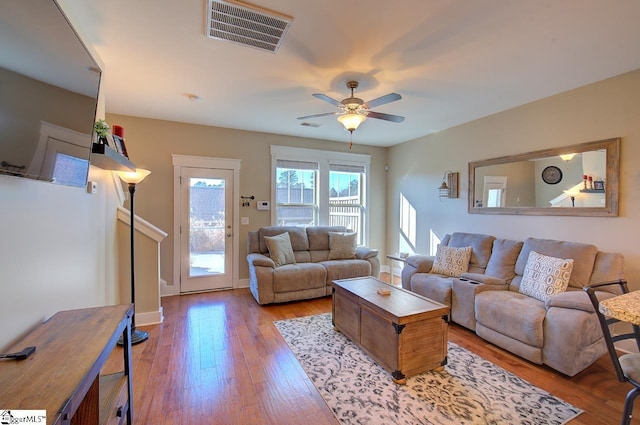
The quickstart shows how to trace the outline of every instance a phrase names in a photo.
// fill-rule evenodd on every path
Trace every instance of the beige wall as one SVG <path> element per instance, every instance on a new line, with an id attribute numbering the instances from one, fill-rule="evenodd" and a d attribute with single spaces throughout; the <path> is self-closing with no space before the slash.
<path id="1" fill-rule="evenodd" d="M 116 220 L 116 209 L 120 202 L 112 172 L 91 166 L 88 180 L 98 182 L 97 194 L 88 194 L 85 189 L 5 176 L 0 176 L 0 192 L 2 196 L 2 208 L 0 226 L 0 268 L 2 274 L 0 281 L 0 352 L 45 319 L 61 310 L 113 304 L 119 301 Z M 103 116 L 105 98 L 101 95 L 98 105 L 98 117 Z M 104 70 L 103 63 L 92 47 L 88 45 L 94 57 Z M 64 9 L 69 0 L 59 0 Z M 82 37 L 82 28 L 76 24 L 76 29 Z M 74 23 L 73 14 L 66 14 Z"/>
<path id="2" fill-rule="evenodd" d="M 371 155 L 371 187 L 370 208 L 371 226 L 370 245 L 383 251 L 386 235 L 374 229 L 384 228 L 386 209 L 386 173 L 384 169 L 386 162 L 386 149 L 354 144 L 350 152 L 348 146 L 348 134 L 345 132 L 345 143 L 332 142 L 182 123 L 111 114 L 107 114 L 107 122 L 111 125 L 122 125 L 130 158 L 138 167 L 151 170 L 152 174 L 140 184 L 136 192 L 135 204 L 136 214 L 170 234 L 161 244 L 161 276 L 169 285 L 173 285 L 173 225 L 173 175 L 172 154 L 220 158 L 241 159 L 239 195 L 255 196 L 257 200 L 271 200 L 271 165 L 270 146 L 275 145 L 358 153 Z M 239 268 L 239 279 L 248 279 L 248 267 L 246 261 L 246 236 L 248 232 L 271 223 L 269 212 L 257 211 L 255 202 L 249 207 L 238 207 L 240 217 L 249 217 L 250 225 L 240 225 Z"/>
<path id="3" fill-rule="evenodd" d="M 398 205 L 400 193 L 404 194 L 417 210 L 417 252 L 429 253 L 429 230 L 441 236 L 454 231 L 477 232 L 521 240 L 530 236 L 593 243 L 603 250 L 623 252 L 626 259 L 626 275 L 634 289 L 640 289 L 640 247 L 638 240 L 640 224 L 640 113 L 640 70 L 580 88 L 389 148 L 389 189 L 388 193 L 387 250 L 394 251 L 399 245 L 398 219 Z M 478 160 L 603 139 L 621 136 L 620 214 L 617 218 L 579 217 L 476 215 L 467 213 L 468 162 Z M 446 169 L 461 172 L 460 198 L 439 202 L 437 190 Z"/>
<path id="4" fill-rule="evenodd" d="M 0 352 L 20 336 L 57 311 L 116 303 L 118 299 L 115 218 L 118 197 L 115 191 L 111 172 L 91 167 L 88 179 L 98 182 L 98 194 L 88 194 L 85 189 L 5 176 L 0 176 L 0 192 L 2 196 L 2 219 L 0 225 L 0 267 L 2 274 L 0 281 L 1 305 L 0 312 Z"/>
<path id="5" fill-rule="evenodd" d="M 0 84 L 3 88 L 0 97 L 0 115 L 4 121 L 12 125 L 4 125 L 2 132 L 3 142 L 0 146 L 0 158 L 10 163 L 29 166 L 36 150 L 40 136 L 40 126 L 42 121 L 85 134 L 90 134 L 92 129 L 91 125 L 96 106 L 94 98 L 78 94 L 25 76 L 0 67 Z M 89 156 L 88 150 L 84 158 Z M 87 136 L 87 143 L 91 138 Z"/>
<path id="6" fill-rule="evenodd" d="M 485 177 L 490 176 L 505 176 L 508 178 L 505 202 L 505 206 L 535 206 L 536 194 L 534 181 L 532 177 L 534 173 L 535 163 L 532 161 L 522 161 L 476 168 L 476 181 L 475 200 L 483 200 L 484 182 Z"/>
<path id="7" fill-rule="evenodd" d="M 137 217 L 135 224 L 135 244 L 134 248 L 135 262 L 135 303 L 136 325 L 142 325 L 153 324 L 161 322 L 160 277 L 160 269 L 158 240 L 162 240 L 162 234 L 155 238 L 142 230 L 143 225 Z M 130 219 L 129 210 L 125 217 L 118 220 L 117 226 L 119 270 L 118 269 L 120 303 L 128 303 L 131 299 L 131 280 Z"/>

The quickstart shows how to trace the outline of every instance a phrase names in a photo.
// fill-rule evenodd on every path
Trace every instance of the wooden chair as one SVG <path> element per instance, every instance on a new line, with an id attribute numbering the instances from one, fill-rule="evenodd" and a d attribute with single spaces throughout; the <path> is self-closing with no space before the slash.
<path id="1" fill-rule="evenodd" d="M 624 294 L 629 292 L 626 279 L 589 285 L 583 288 L 587 293 L 590 299 L 601 326 L 608 351 L 619 381 L 622 382 L 628 382 L 634 386 L 627 394 L 624 406 L 621 424 L 625 425 L 630 424 L 633 412 L 634 401 L 640 394 L 640 353 L 619 353 L 615 348 L 614 343 L 625 340 L 634 340 L 640 352 L 640 326 L 631 324 L 632 331 L 628 333 L 618 335 L 612 334 L 612 329 L 613 325 L 621 321 L 617 319 L 606 316 L 599 311 L 600 300 L 597 296 L 608 292 L 598 292 L 603 288 L 617 285 L 621 292 Z"/>

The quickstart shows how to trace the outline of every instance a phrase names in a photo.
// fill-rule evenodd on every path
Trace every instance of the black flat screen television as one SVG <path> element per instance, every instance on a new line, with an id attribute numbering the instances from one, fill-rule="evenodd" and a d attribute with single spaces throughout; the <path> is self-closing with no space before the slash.
<path id="1" fill-rule="evenodd" d="M 0 178 L 7 176 L 23 177 L 73 186 L 84 187 L 87 181 L 101 70 L 55 0 L 0 0 Z"/>

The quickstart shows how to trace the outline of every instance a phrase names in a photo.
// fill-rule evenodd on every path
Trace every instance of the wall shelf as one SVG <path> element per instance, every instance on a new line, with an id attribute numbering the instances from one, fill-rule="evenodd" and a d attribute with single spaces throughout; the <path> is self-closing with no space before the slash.
<path id="1" fill-rule="evenodd" d="M 90 159 L 91 164 L 98 167 L 106 170 L 125 171 L 135 171 L 136 167 L 134 163 L 124 156 L 108 146 L 109 145 L 93 143 L 92 147 L 92 151 Z"/>

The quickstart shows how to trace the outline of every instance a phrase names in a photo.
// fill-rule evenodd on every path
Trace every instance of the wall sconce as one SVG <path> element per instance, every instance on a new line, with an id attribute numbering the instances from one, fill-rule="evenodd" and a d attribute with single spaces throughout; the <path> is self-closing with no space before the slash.
<path id="1" fill-rule="evenodd" d="M 459 173 L 448 170 L 444 173 L 441 185 L 438 189 L 440 201 L 443 202 L 447 200 L 447 199 L 458 198 L 458 181 Z"/>
<path id="2" fill-rule="evenodd" d="M 240 196 L 242 200 L 242 207 L 247 207 L 251 205 L 250 202 L 255 199 L 255 196 L 251 195 L 252 196 Z"/>

